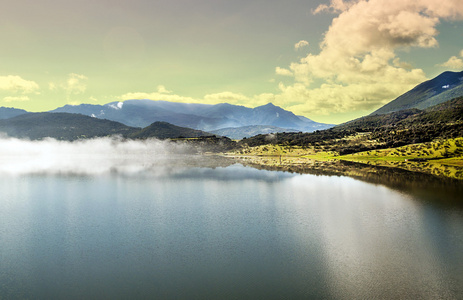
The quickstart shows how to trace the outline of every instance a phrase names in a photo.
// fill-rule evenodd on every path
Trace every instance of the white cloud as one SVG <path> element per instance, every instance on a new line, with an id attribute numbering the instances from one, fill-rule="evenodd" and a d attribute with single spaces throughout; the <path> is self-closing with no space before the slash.
<path id="1" fill-rule="evenodd" d="M 300 41 L 294 45 L 295 49 L 295 50 L 299 50 L 301 48 L 309 46 L 309 43 L 307 41 L 303 40 Z"/>
<path id="2" fill-rule="evenodd" d="M 201 98 L 188 97 L 175 94 L 169 90 L 170 94 L 164 94 L 157 92 L 139 92 L 127 93 L 116 98 L 120 100 L 140 99 L 161 100 L 173 102 L 188 103 L 215 104 L 222 103 L 228 103 L 238 105 L 243 105 L 249 107 L 254 107 L 276 101 L 275 95 L 271 93 L 265 93 L 249 97 L 240 93 L 236 93 L 228 91 L 218 93 L 208 94 Z"/>
<path id="3" fill-rule="evenodd" d="M 222 103 L 224 102 L 232 104 L 239 104 L 244 102 L 245 103 L 250 101 L 250 98 L 242 94 L 230 92 L 220 92 L 222 93 L 209 94 L 205 96 L 204 97 L 205 103 Z"/>
<path id="4" fill-rule="evenodd" d="M 463 59 L 455 56 L 452 56 L 448 61 L 439 65 L 440 66 L 445 67 L 452 70 L 462 70 L 463 68 Z"/>
<path id="5" fill-rule="evenodd" d="M 293 73 L 295 80 L 293 86 L 285 87 L 277 97 L 280 103 L 287 103 L 299 112 L 307 115 L 334 112 L 349 112 L 359 110 L 372 110 L 389 101 L 427 79 L 423 70 L 413 69 L 409 63 L 400 61 L 396 51 L 403 49 L 438 47 L 436 27 L 442 19 L 463 19 L 463 7 L 460 0 L 416 0 L 412 1 L 394 0 L 354 0 L 350 1 L 332 0 L 329 5 L 321 5 L 313 13 L 329 12 L 338 14 L 325 34 L 318 53 L 311 53 L 297 62 L 290 64 L 287 74 Z M 451 60 L 454 67 L 459 66 L 460 58 Z M 313 87 L 314 82 L 319 85 Z"/>
<path id="6" fill-rule="evenodd" d="M 330 4 L 331 5 L 322 4 L 317 7 L 313 12 L 314 14 L 323 13 L 321 12 L 338 13 L 348 9 L 351 5 L 355 4 L 355 1 L 351 1 L 337 0 L 332 0 Z"/>
<path id="7" fill-rule="evenodd" d="M 0 76 L 0 90 L 4 91 L 13 92 L 31 93 L 35 92 L 39 89 L 39 85 L 36 82 L 27 80 L 24 79 L 19 76 L 12 75 L 9 75 L 5 76 Z"/>
<path id="8" fill-rule="evenodd" d="M 444 1 L 436 0 L 417 0 L 413 1 L 402 1 L 405 2 L 410 2 L 408 3 L 403 3 L 412 6 L 421 7 L 424 11 L 427 14 L 442 18 L 442 17 L 454 19 L 460 18 L 463 13 L 463 7 L 460 0 L 448 0 Z M 395 0 L 388 1 L 378 0 L 372 0 L 368 1 L 362 0 L 331 0 L 329 5 L 325 4 L 320 5 L 312 12 L 316 14 L 324 12 L 336 13 L 340 13 L 347 10 L 356 5 L 363 2 L 382 2 L 391 3 L 391 5 L 395 5 Z"/>
<path id="9" fill-rule="evenodd" d="M 161 85 L 158 85 L 157 88 L 157 92 L 163 94 L 169 94 L 173 92 L 171 91 L 166 89 L 165 86 Z"/>
<path id="10" fill-rule="evenodd" d="M 122 108 L 124 104 L 123 102 L 119 102 L 116 104 L 109 104 L 109 107 L 114 108 L 112 109 L 118 110 L 122 109 Z"/>
<path id="11" fill-rule="evenodd" d="M 293 73 L 289 70 L 284 68 L 278 67 L 276 67 L 275 72 L 277 75 L 286 76 L 293 76 Z"/>
<path id="12" fill-rule="evenodd" d="M 5 102 L 21 102 L 28 101 L 31 99 L 27 96 L 6 96 L 8 97 L 4 97 L 3 100 Z"/>
<path id="13" fill-rule="evenodd" d="M 69 75 L 65 85 L 62 87 L 70 94 L 80 94 L 85 92 L 87 87 L 86 82 L 88 79 L 86 76 L 78 74 L 73 73 L 69 74 Z"/>
<path id="14" fill-rule="evenodd" d="M 191 103 L 199 103 L 199 101 L 198 100 L 191 97 L 187 97 L 173 94 L 166 94 L 158 92 L 131 92 L 122 95 L 118 97 L 118 99 L 123 100 L 140 99 L 161 100 L 174 102 Z"/>
<path id="15" fill-rule="evenodd" d="M 76 95 L 81 94 L 85 92 L 87 88 L 87 83 L 88 79 L 85 75 L 73 73 L 69 73 L 67 79 L 59 82 L 49 82 L 48 87 L 50 91 L 64 91 L 69 99 L 71 95 Z"/>

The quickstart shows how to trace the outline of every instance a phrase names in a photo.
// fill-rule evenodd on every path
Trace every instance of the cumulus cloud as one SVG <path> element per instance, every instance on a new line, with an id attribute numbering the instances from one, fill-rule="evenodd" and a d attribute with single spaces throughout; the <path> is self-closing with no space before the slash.
<path id="1" fill-rule="evenodd" d="M 87 86 L 88 77 L 82 74 L 70 73 L 65 80 L 57 82 L 49 82 L 48 87 L 50 91 L 60 92 L 65 92 L 67 99 L 70 103 L 74 103 L 70 101 L 72 95 L 77 95 L 85 93 Z"/>
<path id="2" fill-rule="evenodd" d="M 158 85 L 157 88 L 157 92 L 163 94 L 169 94 L 173 92 L 171 91 L 166 89 L 165 86 L 161 85 Z"/>
<path id="3" fill-rule="evenodd" d="M 266 104 L 275 100 L 275 95 L 271 93 L 265 93 L 249 97 L 243 94 L 227 91 L 205 95 L 205 96 L 196 98 L 179 95 L 171 91 L 167 93 L 161 93 L 159 87 L 157 92 L 135 92 L 127 93 L 117 97 L 120 100 L 140 99 L 161 100 L 173 102 L 188 103 L 214 104 L 221 103 L 228 103 L 238 105 L 244 105 L 249 107 L 253 107 Z"/>
<path id="4" fill-rule="evenodd" d="M 215 103 L 224 102 L 232 104 L 239 104 L 244 102 L 245 103 L 250 101 L 250 98 L 244 95 L 239 93 L 227 92 L 220 92 L 222 93 L 209 94 L 205 96 L 204 97 L 205 103 Z"/>
<path id="5" fill-rule="evenodd" d="M 400 61 L 397 52 L 404 49 L 438 47 L 436 27 L 442 19 L 463 19 L 463 7 L 460 0 L 439 1 L 435 0 L 417 0 L 413 1 L 391 0 L 355 0 L 349 1 L 333 0 L 328 4 L 318 6 L 314 13 L 330 12 L 337 15 L 325 34 L 318 53 L 311 53 L 297 62 L 290 64 L 289 71 L 294 75 L 295 81 L 294 85 L 283 89 L 278 97 L 288 97 L 280 102 L 291 103 L 292 107 L 300 112 L 312 113 L 343 112 L 363 109 L 372 110 L 389 101 L 427 79 L 423 69 L 413 69 L 409 63 Z M 454 67 L 459 64 L 459 57 L 451 61 Z M 315 82 L 320 86 L 312 87 Z"/>
<path id="6" fill-rule="evenodd" d="M 192 103 L 196 103 L 200 102 L 196 99 L 191 97 L 183 96 L 172 94 L 168 94 L 157 91 L 155 92 L 130 92 L 122 95 L 117 98 L 121 100 L 142 99 L 161 100 L 173 102 Z"/>
<path id="7" fill-rule="evenodd" d="M 353 3 L 354 1 L 334 0 L 332 0 L 330 4 L 329 5 L 325 4 L 322 4 L 317 7 L 312 13 L 316 14 L 324 12 L 334 13 L 338 13 L 348 9 Z"/>
<path id="8" fill-rule="evenodd" d="M 289 70 L 284 68 L 278 67 L 276 67 L 275 72 L 277 75 L 286 76 L 293 76 L 293 73 Z"/>
<path id="9" fill-rule="evenodd" d="M 8 75 L 6 76 L 0 76 L 0 90 L 5 91 L 12 92 L 31 93 L 35 92 L 39 89 L 39 85 L 36 82 L 24 79 L 19 76 L 12 75 Z"/>
<path id="10" fill-rule="evenodd" d="M 452 56 L 448 61 L 444 63 L 439 65 L 440 66 L 445 67 L 449 69 L 455 70 L 459 70 L 463 69 L 463 59 L 455 56 Z"/>
<path id="11" fill-rule="evenodd" d="M 4 97 L 3 100 L 5 102 L 21 102 L 28 101 L 31 99 L 27 96 L 6 96 L 8 97 Z"/>
<path id="12" fill-rule="evenodd" d="M 80 74 L 71 73 L 69 75 L 65 85 L 63 87 L 68 93 L 73 94 L 80 94 L 85 92 L 87 87 L 86 82 L 89 79 L 85 76 Z"/>
<path id="13" fill-rule="evenodd" d="M 300 41 L 294 45 L 295 50 L 299 50 L 301 48 L 306 47 L 310 44 L 306 41 L 304 40 L 302 40 Z"/>
<path id="14" fill-rule="evenodd" d="M 460 57 L 454 56 L 450 57 L 450 59 L 446 62 L 439 65 L 437 66 L 441 66 L 452 70 L 462 70 L 463 68 L 463 50 L 461 50 L 459 54 Z"/>

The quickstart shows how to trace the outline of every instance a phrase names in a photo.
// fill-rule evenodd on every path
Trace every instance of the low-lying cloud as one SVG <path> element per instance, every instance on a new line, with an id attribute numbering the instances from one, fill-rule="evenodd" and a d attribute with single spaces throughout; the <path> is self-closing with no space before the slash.
<path id="1" fill-rule="evenodd" d="M 2 137 L 0 141 L 0 174 L 14 175 L 35 174 L 66 174 L 89 175 L 101 175 L 114 173 L 131 174 L 137 174 L 145 172 L 156 175 L 162 175 L 177 169 L 181 166 L 186 167 L 191 159 L 192 148 L 187 145 L 173 142 L 151 139 L 143 141 L 125 140 L 114 138 L 102 138 L 76 141 L 72 142 L 49 139 L 38 141 L 21 140 L 14 138 Z"/>

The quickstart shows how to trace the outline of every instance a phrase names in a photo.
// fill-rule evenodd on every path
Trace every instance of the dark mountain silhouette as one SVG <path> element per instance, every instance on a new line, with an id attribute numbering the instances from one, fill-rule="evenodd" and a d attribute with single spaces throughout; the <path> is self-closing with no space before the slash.
<path id="1" fill-rule="evenodd" d="M 212 134 L 204 131 L 181 127 L 165 122 L 154 122 L 154 123 L 146 127 L 141 130 L 134 133 L 129 136 L 131 138 L 137 138 L 141 139 L 152 138 L 152 137 L 161 139 L 165 139 L 170 138 L 170 139 L 177 138 L 195 138 L 200 137 L 211 136 Z"/>
<path id="2" fill-rule="evenodd" d="M 0 132 L 6 133 L 9 137 L 24 138 L 34 140 L 38 140 L 46 138 L 54 138 L 60 140 L 66 140 L 70 141 L 80 139 L 111 136 L 115 135 L 135 139 L 158 138 L 162 139 L 171 138 L 187 138 L 208 137 L 213 136 L 213 134 L 197 130 L 177 126 L 164 122 L 156 122 L 143 129 L 127 126 L 118 122 L 91 117 L 80 114 L 62 113 L 28 113 L 8 119 L 0 120 Z"/>
<path id="3" fill-rule="evenodd" d="M 100 137 L 114 135 L 127 135 L 139 130 L 139 128 L 133 128 L 117 122 L 107 120 L 103 120 L 79 114 L 59 113 L 32 113 L 24 114 L 8 119 L 0 120 L 0 132 L 5 132 L 9 137 L 26 138 L 34 140 L 50 137 L 60 140 L 75 140 L 81 138 L 87 138 Z"/>

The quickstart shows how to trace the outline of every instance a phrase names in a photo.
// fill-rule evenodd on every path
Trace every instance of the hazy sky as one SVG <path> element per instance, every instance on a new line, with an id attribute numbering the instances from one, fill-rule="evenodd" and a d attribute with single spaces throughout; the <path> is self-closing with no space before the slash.
<path id="1" fill-rule="evenodd" d="M 367 114 L 423 81 L 431 78 L 446 70 L 463 71 L 463 0 L 372 0 L 368 1 L 318 0 L 113 0 L 16 0 L 3 2 L 0 12 L 0 106 L 23 108 L 30 111 L 44 111 L 68 104 L 90 103 L 99 104 L 130 99 L 147 99 L 185 102 L 218 103 L 225 102 L 253 107 L 270 102 L 319 122 L 338 123 Z"/>

